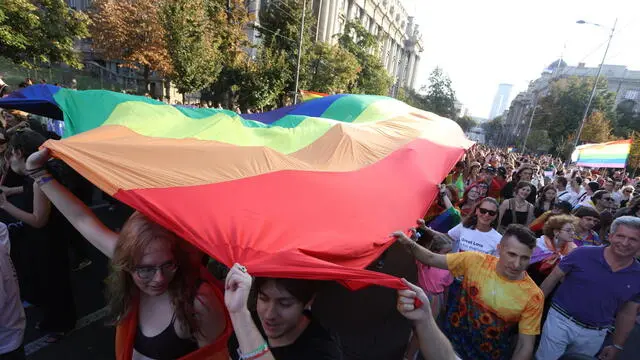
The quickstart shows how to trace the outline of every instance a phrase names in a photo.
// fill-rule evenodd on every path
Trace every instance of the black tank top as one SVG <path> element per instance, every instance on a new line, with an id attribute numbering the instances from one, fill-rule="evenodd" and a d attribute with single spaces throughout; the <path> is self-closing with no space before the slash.
<path id="1" fill-rule="evenodd" d="M 156 336 L 150 337 L 146 337 L 142 332 L 138 325 L 134 345 L 134 349 L 139 353 L 147 357 L 158 360 L 170 360 L 177 359 L 190 353 L 198 349 L 198 343 L 193 339 L 184 339 L 179 337 L 176 333 L 174 324 L 176 317 L 175 311 L 169 326 Z"/>

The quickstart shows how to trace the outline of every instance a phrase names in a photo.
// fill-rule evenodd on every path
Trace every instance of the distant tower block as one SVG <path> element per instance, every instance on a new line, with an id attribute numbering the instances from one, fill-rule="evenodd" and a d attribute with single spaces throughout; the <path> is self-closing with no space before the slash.
<path id="1" fill-rule="evenodd" d="M 500 84 L 497 92 L 495 96 L 489 117 L 489 120 L 491 120 L 498 116 L 502 115 L 508 106 L 508 102 L 509 98 L 512 88 L 513 84 Z"/>

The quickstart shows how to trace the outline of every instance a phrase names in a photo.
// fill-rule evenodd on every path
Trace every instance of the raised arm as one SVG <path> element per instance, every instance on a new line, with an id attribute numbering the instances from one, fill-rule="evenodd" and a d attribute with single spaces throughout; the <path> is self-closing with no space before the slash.
<path id="1" fill-rule="evenodd" d="M 425 360 L 452 360 L 457 359 L 452 346 L 450 342 L 437 325 L 431 313 L 429 300 L 424 292 L 421 288 L 410 283 L 406 279 L 402 279 L 409 289 L 405 290 L 398 290 L 397 309 L 403 316 L 412 321 L 419 341 L 420 350 Z M 417 297 L 422 303 L 422 306 L 417 309 L 415 305 Z"/>
<path id="2" fill-rule="evenodd" d="M 268 347 L 268 343 L 263 337 L 256 326 L 248 309 L 247 304 L 252 282 L 252 277 L 247 272 L 246 268 L 238 264 L 234 264 L 227 275 L 225 283 L 225 304 L 229 312 L 234 331 L 238 340 L 240 353 L 247 355 L 255 355 L 252 358 L 263 360 L 275 360 Z"/>
<path id="3" fill-rule="evenodd" d="M 424 264 L 442 269 L 448 270 L 448 267 L 445 255 L 439 254 L 434 253 L 419 245 L 413 240 L 408 237 L 402 232 L 398 231 L 399 232 L 392 233 L 398 243 L 402 244 L 416 259 Z"/>
<path id="4" fill-rule="evenodd" d="M 44 166 L 50 157 L 48 149 L 43 149 L 31 155 L 27 160 L 26 166 L 27 172 L 31 174 L 39 188 L 74 227 L 90 242 L 100 251 L 110 258 L 112 257 L 118 237 L 116 233 L 107 228 L 83 202 L 76 197 L 66 188 L 54 179 L 44 170 Z"/>

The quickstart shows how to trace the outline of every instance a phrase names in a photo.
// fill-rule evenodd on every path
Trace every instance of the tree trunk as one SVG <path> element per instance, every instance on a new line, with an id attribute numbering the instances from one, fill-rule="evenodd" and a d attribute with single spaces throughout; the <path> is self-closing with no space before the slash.
<path id="1" fill-rule="evenodd" d="M 150 70 L 149 66 L 144 66 L 143 74 L 144 80 L 144 93 L 149 93 L 150 89 L 150 79 L 149 81 L 150 74 Z"/>

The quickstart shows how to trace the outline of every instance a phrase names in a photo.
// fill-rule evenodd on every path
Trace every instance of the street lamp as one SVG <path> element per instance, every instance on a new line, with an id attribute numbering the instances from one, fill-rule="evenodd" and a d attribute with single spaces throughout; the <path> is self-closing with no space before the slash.
<path id="1" fill-rule="evenodd" d="M 615 31 L 616 26 L 617 22 L 617 17 L 613 26 L 610 30 L 611 30 L 605 51 L 602 60 L 598 69 L 591 93 L 590 97 L 584 112 L 578 133 L 577 134 L 574 146 L 574 150 L 578 146 L 581 134 L 582 131 L 588 116 L 589 109 L 592 103 L 597 87 L 602 68 L 605 61 L 610 44 Z M 608 28 L 599 24 L 595 23 L 588 22 L 583 20 L 579 20 L 575 23 L 580 24 L 587 24 L 608 29 Z"/>

